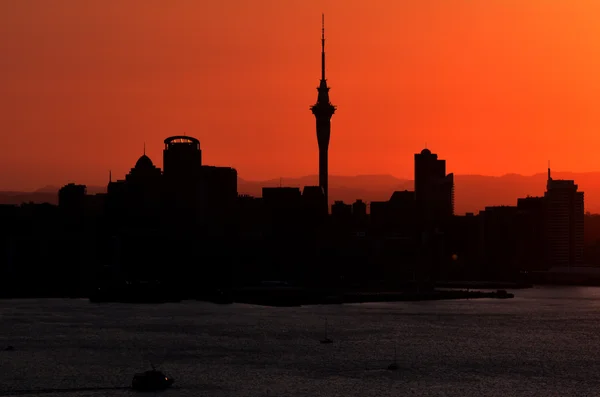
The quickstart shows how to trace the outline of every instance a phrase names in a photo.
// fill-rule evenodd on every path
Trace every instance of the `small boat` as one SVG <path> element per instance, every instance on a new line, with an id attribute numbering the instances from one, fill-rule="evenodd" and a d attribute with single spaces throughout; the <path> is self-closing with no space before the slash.
<path id="1" fill-rule="evenodd" d="M 132 389 L 139 391 L 156 391 L 163 390 L 168 388 L 174 383 L 174 379 L 169 377 L 162 372 L 157 370 L 152 365 L 152 370 L 146 371 L 142 373 L 135 374 L 132 383 Z"/>
<path id="2" fill-rule="evenodd" d="M 333 340 L 328 337 L 327 334 L 327 320 L 326 318 L 325 325 L 325 338 L 320 341 L 321 344 L 329 344 L 333 343 Z"/>

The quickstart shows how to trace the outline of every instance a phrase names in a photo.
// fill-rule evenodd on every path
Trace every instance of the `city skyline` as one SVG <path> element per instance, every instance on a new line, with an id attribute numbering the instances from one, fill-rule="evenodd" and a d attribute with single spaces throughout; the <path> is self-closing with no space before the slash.
<path id="1" fill-rule="evenodd" d="M 339 2 L 310 2 L 287 5 L 261 3 L 252 6 L 240 1 L 240 7 L 224 14 L 214 5 L 173 4 L 167 11 L 156 2 L 142 9 L 135 2 L 114 9 L 97 2 L 87 11 L 72 3 L 50 9 L 40 1 L 35 13 L 18 4 L 3 4 L 3 23 L 8 33 L 2 43 L 11 61 L 2 67 L 8 93 L 1 103 L 5 113 L 0 129 L 11 135 L 0 152 L 0 166 L 11 171 L 0 175 L 1 190 L 32 190 L 48 184 L 60 185 L 70 179 L 91 185 L 104 183 L 109 169 L 118 175 L 127 172 L 133 151 L 164 136 L 184 133 L 198 137 L 210 151 L 209 163 L 234 166 L 245 180 L 259 180 L 315 174 L 318 150 L 314 142 L 314 119 L 306 111 L 307 103 L 314 103 L 314 82 L 319 60 L 316 55 L 320 12 L 328 13 L 328 71 L 337 104 L 344 109 L 333 121 L 335 137 L 330 146 L 329 175 L 389 174 L 405 178 L 412 174 L 411 156 L 427 145 L 451 160 L 455 174 L 503 175 L 509 173 L 528 175 L 543 172 L 548 158 L 557 170 L 580 172 L 598 170 L 593 154 L 596 127 L 593 94 L 600 89 L 593 44 L 572 39 L 576 34 L 591 28 L 591 5 L 547 5 L 534 1 L 518 5 L 492 1 L 482 5 L 447 6 L 438 1 L 411 5 L 382 1 L 370 9 L 339 7 Z M 218 30 L 224 33 L 218 43 L 202 38 Z M 149 157 L 160 158 L 158 148 L 148 148 Z M 538 17 L 535 27 L 526 23 L 533 15 Z M 112 35 L 98 35 L 108 24 Z M 135 15 L 135 23 L 126 24 L 128 14 Z M 424 32 L 432 20 L 436 22 L 432 32 Z M 85 23 L 99 15 L 101 23 Z M 515 40 L 528 32 L 526 43 Z M 492 139 L 495 151 L 487 151 Z"/>
<path id="2" fill-rule="evenodd" d="M 0 132 L 0 314 L 4 321 L 2 394 L 119 394 L 132 392 L 233 395 L 423 395 L 585 395 L 596 389 L 596 343 L 600 280 L 600 183 L 598 94 L 600 86 L 599 2 L 531 0 L 373 0 L 234 0 L 215 2 L 192 0 L 60 0 L 0 1 L 0 87 Z"/>

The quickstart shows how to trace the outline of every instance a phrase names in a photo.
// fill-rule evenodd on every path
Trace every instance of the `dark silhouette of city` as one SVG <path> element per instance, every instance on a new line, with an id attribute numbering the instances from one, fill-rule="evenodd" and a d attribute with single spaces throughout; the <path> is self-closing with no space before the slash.
<path id="1" fill-rule="evenodd" d="M 86 185 L 66 184 L 58 192 L 58 205 L 42 204 L 2 205 L 0 211 L 3 228 L 0 252 L 2 297 L 89 297 L 91 301 L 157 302 L 202 299 L 225 303 L 233 301 L 275 305 L 353 302 L 369 300 L 429 299 L 492 296 L 502 298 L 511 294 L 436 290 L 435 286 L 486 287 L 498 288 L 524 286 L 534 283 L 600 283 L 600 270 L 583 264 L 600 264 L 584 255 L 584 219 L 600 231 L 598 218 L 584 215 L 584 196 L 574 181 L 553 179 L 549 168 L 545 196 L 518 198 L 515 206 L 489 206 L 477 214 L 455 215 L 454 175 L 447 172 L 446 161 L 427 148 L 414 155 L 414 190 L 390 191 L 389 200 L 366 202 L 357 197 L 353 204 L 335 200 L 329 212 L 328 155 L 331 132 L 330 119 L 337 109 L 330 102 L 325 70 L 325 30 L 322 26 L 321 77 L 316 104 L 311 107 L 316 123 L 319 176 L 318 186 L 292 187 L 263 187 L 261 197 L 238 194 L 238 174 L 234 168 L 203 165 L 201 142 L 192 136 L 171 136 L 164 140 L 162 171 L 144 151 L 122 180 L 108 175 L 106 193 L 88 194 Z M 593 255 L 600 256 L 598 242 Z"/>

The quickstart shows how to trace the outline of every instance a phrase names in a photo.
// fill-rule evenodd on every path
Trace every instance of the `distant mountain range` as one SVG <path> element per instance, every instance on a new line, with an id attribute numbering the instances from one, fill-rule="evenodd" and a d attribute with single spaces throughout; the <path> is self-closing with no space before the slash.
<path id="1" fill-rule="evenodd" d="M 455 175 L 455 210 L 458 215 L 467 212 L 477 213 L 487 206 L 500 205 L 515 205 L 517 198 L 529 196 L 542 196 L 545 190 L 547 173 L 528 176 L 509 174 L 497 177 L 478 175 Z M 330 176 L 330 201 L 341 200 L 352 204 L 357 198 L 367 202 L 388 200 L 395 190 L 413 190 L 413 180 L 403 179 L 388 175 L 360 175 L 358 176 Z M 586 211 L 600 214 L 600 172 L 579 173 L 563 172 L 553 172 L 553 179 L 573 179 L 579 186 L 579 190 L 585 192 Z M 298 178 L 287 178 L 262 181 L 249 181 L 239 178 L 238 183 L 239 194 L 247 194 L 261 197 L 263 187 L 274 187 L 281 186 L 300 187 L 318 184 L 318 175 L 312 175 Z M 55 186 L 47 186 L 32 192 L 0 192 L 0 204 L 19 204 L 23 202 L 47 202 L 56 204 L 58 200 L 57 193 L 59 188 Z M 88 194 L 105 193 L 106 187 L 88 186 Z"/>

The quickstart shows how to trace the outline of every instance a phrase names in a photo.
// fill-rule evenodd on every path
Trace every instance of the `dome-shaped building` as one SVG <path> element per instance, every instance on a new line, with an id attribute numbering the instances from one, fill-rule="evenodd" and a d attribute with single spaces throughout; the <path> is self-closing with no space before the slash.
<path id="1" fill-rule="evenodd" d="M 137 161 L 134 168 L 137 169 L 151 169 L 155 168 L 153 163 L 152 161 L 147 155 L 143 154 Z"/>
<path id="2" fill-rule="evenodd" d="M 158 211 L 160 206 L 162 183 L 162 172 L 160 168 L 156 167 L 151 159 L 145 153 L 136 161 L 135 165 L 125 177 L 125 187 L 127 208 L 133 213 L 143 214 L 149 216 L 148 211 Z"/>
<path id="3" fill-rule="evenodd" d="M 155 182 L 160 183 L 160 179 L 162 174 L 161 169 L 155 166 L 150 158 L 144 153 L 142 156 L 140 156 L 135 165 L 130 171 L 130 172 L 126 177 L 127 182 L 135 183 L 137 182 L 147 184 L 145 183 Z"/>

